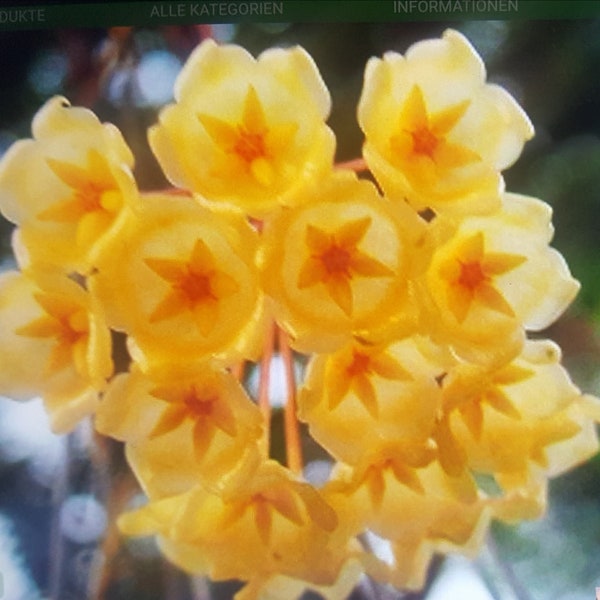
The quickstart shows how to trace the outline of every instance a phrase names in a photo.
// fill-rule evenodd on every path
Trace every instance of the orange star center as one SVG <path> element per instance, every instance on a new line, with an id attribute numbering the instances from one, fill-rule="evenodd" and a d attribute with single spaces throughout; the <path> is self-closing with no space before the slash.
<path id="1" fill-rule="evenodd" d="M 219 394 L 219 390 L 212 385 L 197 385 L 192 383 L 182 386 L 169 386 L 159 387 L 151 391 L 151 395 L 168 403 L 168 408 L 164 411 L 151 432 L 149 437 L 157 437 L 170 432 L 181 426 L 185 422 L 192 422 L 192 437 L 195 456 L 200 462 L 207 452 L 217 431 L 220 430 L 231 437 L 235 436 L 237 432 L 237 427 L 232 410 Z"/>
<path id="2" fill-rule="evenodd" d="M 414 131 L 410 132 L 413 140 L 413 151 L 417 154 L 422 154 L 433 158 L 436 149 L 439 145 L 440 141 L 436 135 L 432 133 L 427 127 L 422 127 Z"/>
<path id="3" fill-rule="evenodd" d="M 458 279 L 458 284 L 467 288 L 473 290 L 480 286 L 484 282 L 489 280 L 489 276 L 484 272 L 480 262 L 470 262 L 464 263 L 460 262 L 460 275 Z"/>
<path id="4" fill-rule="evenodd" d="M 352 378 L 353 377 L 369 373 L 371 364 L 371 357 L 363 353 L 361 353 L 355 350 L 352 356 L 352 361 L 346 370 L 347 375 Z"/>
<path id="5" fill-rule="evenodd" d="M 174 283 L 174 287 L 180 290 L 184 296 L 188 298 L 191 305 L 210 299 L 216 299 L 212 291 L 211 284 L 211 278 L 210 274 L 198 273 L 194 273 L 189 267 L 180 280 Z"/>
<path id="6" fill-rule="evenodd" d="M 204 397 L 199 395 L 195 387 L 191 387 L 184 395 L 182 398 L 182 402 L 189 411 L 198 417 L 205 417 L 210 416 L 213 411 L 213 406 L 216 401 L 218 401 L 218 397 Z"/>
<path id="7" fill-rule="evenodd" d="M 249 164 L 259 158 L 267 156 L 267 149 L 263 133 L 254 133 L 243 126 L 238 126 L 238 138 L 233 147 L 232 151 Z"/>
<path id="8" fill-rule="evenodd" d="M 401 107 L 398 126 L 389 138 L 389 144 L 392 160 L 397 161 L 406 173 L 420 180 L 427 181 L 440 170 L 459 168 L 481 160 L 480 156 L 468 147 L 450 141 L 448 137 L 470 107 L 468 100 L 452 105 L 436 113 L 428 112 L 423 93 L 420 87 L 415 84 Z"/>
<path id="9" fill-rule="evenodd" d="M 365 217 L 344 223 L 332 234 L 314 225 L 307 225 L 306 238 L 309 254 L 300 271 L 298 279 L 298 288 L 303 289 L 322 283 L 333 300 L 349 317 L 353 309 L 353 300 L 351 282 L 355 276 L 370 277 L 391 276 L 394 272 L 385 265 L 360 249 L 358 245 L 363 239 L 371 224 L 371 217 Z"/>
<path id="10" fill-rule="evenodd" d="M 238 291 L 238 285 L 231 277 L 216 267 L 214 257 L 202 240 L 197 240 L 189 261 L 161 258 L 145 258 L 146 265 L 170 285 L 171 289 L 150 315 L 150 322 L 158 322 L 188 312 L 192 313 L 200 332 L 208 336 L 217 321 L 220 301 Z"/>
<path id="11" fill-rule="evenodd" d="M 330 276 L 341 275 L 347 277 L 351 277 L 350 269 L 351 261 L 351 253 L 346 249 L 335 244 L 335 239 L 332 239 L 331 246 L 319 257 L 327 272 Z"/>
<path id="12" fill-rule="evenodd" d="M 42 220 L 68 223 L 72 223 L 77 221 L 87 214 L 96 212 L 103 213 L 114 213 L 119 209 L 122 203 L 122 198 L 116 182 L 104 157 L 97 151 L 92 149 L 88 151 L 86 168 L 59 160 L 48 158 L 46 162 L 55 175 L 73 191 L 71 197 L 52 205 L 37 216 Z"/>
<path id="13" fill-rule="evenodd" d="M 54 339 L 54 345 L 46 366 L 48 373 L 56 372 L 61 370 L 74 362 L 76 369 L 84 370 L 85 358 L 84 354 L 89 333 L 89 327 L 87 314 L 83 308 L 58 295 L 38 293 L 35 298 L 45 314 L 26 325 L 17 329 L 16 334 L 35 338 Z"/>
<path id="14" fill-rule="evenodd" d="M 447 293 L 448 307 L 458 321 L 463 322 L 475 302 L 490 309 L 504 314 L 510 317 L 514 317 L 514 311 L 502 294 L 493 284 L 495 277 L 509 272 L 525 262 L 526 258 L 522 256 L 505 253 L 485 252 L 483 233 L 479 232 L 463 241 L 455 255 L 443 264 L 440 269 L 440 276 L 448 282 Z"/>
<path id="15" fill-rule="evenodd" d="M 276 157 L 290 145 L 297 130 L 297 125 L 293 123 L 285 123 L 272 125 L 268 124 L 264 109 L 254 87 L 250 84 L 244 102 L 240 123 L 232 123 L 214 116 L 203 113 L 198 115 L 198 119 L 213 142 L 225 155 L 232 158 L 234 167 L 239 169 L 239 161 L 242 165 L 244 170 L 258 183 L 262 186 L 269 186 L 273 181 L 276 171 Z"/>

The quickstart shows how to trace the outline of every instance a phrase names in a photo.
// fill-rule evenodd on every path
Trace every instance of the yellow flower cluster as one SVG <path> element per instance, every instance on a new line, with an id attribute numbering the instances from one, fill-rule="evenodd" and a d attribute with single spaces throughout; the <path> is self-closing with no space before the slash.
<path id="1" fill-rule="evenodd" d="M 237 600 L 298 597 L 308 587 L 331 599 L 345 598 L 364 574 L 401 588 L 420 588 L 434 553 L 477 553 L 492 517 L 511 522 L 542 515 L 548 480 L 595 454 L 599 401 L 580 392 L 562 366 L 557 344 L 528 334 L 545 329 L 569 306 L 579 288 L 552 242 L 551 210 L 543 201 L 505 191 L 502 174 L 518 157 L 534 130 L 526 114 L 504 89 L 488 83 L 481 59 L 462 34 L 448 30 L 442 38 L 415 43 L 404 55 L 393 53 L 369 60 L 356 116 L 365 137 L 363 157 L 346 167 L 334 164 L 335 136 L 326 123 L 332 101 L 312 58 L 301 47 L 267 50 L 256 59 L 240 47 L 204 41 L 189 58 L 175 85 L 175 102 L 162 110 L 148 140 L 174 190 L 140 193 L 132 174 L 133 158 L 118 129 L 60 98 L 50 99 L 33 119 L 33 138 L 15 143 L 0 162 L 0 210 L 16 226 L 13 246 L 19 269 L 3 274 L 0 281 L 0 392 L 15 398 L 44 397 L 56 431 L 68 431 L 84 416 L 94 415 L 97 431 L 124 442 L 129 462 L 148 498 L 148 504 L 120 517 L 121 530 L 129 535 L 155 535 L 166 556 L 182 568 L 215 579 L 245 581 Z M 270 453 L 269 362 L 278 351 L 287 363 L 286 465 Z M 318 485 L 303 478 L 298 419 L 331 462 L 329 480 Z M 113 366 L 113 341 L 125 338 L 129 362 L 123 369 Z M 254 363 L 264 377 L 255 398 L 250 395 L 247 374 Z M 304 368 L 301 385 L 295 385 L 292 350 Z M 387 543 L 391 558 L 381 558 L 372 542 Z"/>

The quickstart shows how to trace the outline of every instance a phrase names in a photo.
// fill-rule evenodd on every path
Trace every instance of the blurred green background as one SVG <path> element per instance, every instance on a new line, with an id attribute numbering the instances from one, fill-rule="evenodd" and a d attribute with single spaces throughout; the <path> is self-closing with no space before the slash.
<path id="1" fill-rule="evenodd" d="M 545 334 L 555 338 L 563 349 L 565 362 L 577 383 L 588 392 L 600 394 L 600 62 L 600 20 L 544 21 L 517 20 L 380 24 L 306 24 L 197 26 L 0 32 L 0 155 L 17 139 L 30 136 L 30 120 L 45 100 L 62 93 L 74 104 L 89 106 L 104 120 L 118 125 L 136 156 L 135 175 L 142 190 L 156 189 L 166 184 L 146 144 L 146 128 L 155 121 L 159 108 L 170 100 L 174 77 L 191 50 L 207 35 L 241 44 L 255 54 L 274 45 L 302 44 L 314 58 L 333 96 L 333 111 L 329 122 L 338 139 L 338 160 L 358 157 L 363 139 L 354 116 L 366 60 L 391 49 L 403 52 L 415 41 L 440 35 L 448 26 L 465 33 L 483 57 L 490 81 L 504 85 L 520 102 L 536 127 L 536 137 L 527 146 L 519 161 L 505 173 L 508 190 L 540 197 L 553 206 L 556 232 L 554 245 L 563 253 L 583 289 L 569 312 Z M 18 426 L 35 413 L 21 413 L 4 399 L 0 405 L 0 572 L 4 574 L 6 598 L 32 600 L 52 593 L 57 600 L 83 599 L 90 574 L 104 570 L 103 598 L 178 599 L 205 598 L 207 590 L 198 582 L 194 585 L 160 561 L 152 546 L 141 543 L 109 548 L 104 556 L 97 550 L 102 537 L 103 507 L 89 502 L 103 497 L 111 486 L 132 489 L 120 467 L 119 448 L 107 443 L 94 450 L 89 436 L 67 441 L 49 437 L 42 445 L 43 426 Z M 597 459 L 552 482 L 549 513 L 545 520 L 516 527 L 496 526 L 488 548 L 476 565 L 474 573 L 489 591 L 439 595 L 434 585 L 422 597 L 475 600 L 490 598 L 532 600 L 592 598 L 600 580 L 600 465 Z M 5 269 L 11 267 L 10 224 L 0 219 L 0 260 Z M 78 510 L 85 512 L 81 527 L 63 535 L 70 518 L 77 520 Z M 84 501 L 73 513 L 61 510 L 73 496 Z M 356 593 L 356 598 L 381 597 L 366 589 Z M 61 542 L 59 561 L 55 544 Z M 65 458 L 71 456 L 65 476 Z M 82 459 L 73 463 L 73 452 Z"/>

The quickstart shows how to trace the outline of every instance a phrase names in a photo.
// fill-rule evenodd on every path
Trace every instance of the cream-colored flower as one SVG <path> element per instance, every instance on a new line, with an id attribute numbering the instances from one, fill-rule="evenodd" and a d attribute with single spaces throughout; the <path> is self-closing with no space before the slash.
<path id="1" fill-rule="evenodd" d="M 380 336 L 396 319 L 410 321 L 413 315 L 408 307 L 407 282 L 412 270 L 411 262 L 413 250 L 425 225 L 408 207 L 399 207 L 385 201 L 371 182 L 360 180 L 351 172 L 338 171 L 307 190 L 305 200 L 301 205 L 282 211 L 265 224 L 259 256 L 263 287 L 273 301 L 273 309 L 279 323 L 290 332 L 295 347 L 307 352 L 329 350 L 349 341 L 354 333 L 368 338 Z"/>
<path id="2" fill-rule="evenodd" d="M 498 206 L 503 185 L 501 173 L 517 159 L 525 141 L 533 136 L 533 128 L 527 116 L 511 96 L 501 87 L 486 83 L 486 74 L 482 61 L 466 38 L 454 30 L 447 30 L 441 39 L 422 41 L 409 48 L 405 55 L 389 52 L 381 59 L 372 57 L 367 64 L 363 90 L 358 107 L 358 121 L 365 135 L 364 155 L 368 165 L 387 194 L 400 201 L 405 199 L 418 210 L 430 208 L 436 211 L 465 214 L 469 212 L 485 212 Z"/>
<path id="3" fill-rule="evenodd" d="M 201 483 L 208 487 L 218 488 L 225 477 L 243 461 L 258 463 L 263 457 L 258 443 L 263 427 L 260 411 L 236 378 L 228 371 L 208 363 L 186 363 L 185 358 L 145 374 L 135 365 L 126 373 L 121 374 L 114 379 L 106 391 L 96 413 L 96 427 L 100 432 L 125 442 L 128 461 L 150 497 L 155 498 L 182 493 Z"/>
<path id="4" fill-rule="evenodd" d="M 472 478 L 466 472 L 456 477 L 449 477 L 434 459 L 435 453 L 425 446 L 412 446 L 399 443 L 379 452 L 365 454 L 363 461 L 352 470 L 341 464 L 323 490 L 323 495 L 337 512 L 341 528 L 346 529 L 348 535 L 364 535 L 366 531 L 374 533 L 391 545 L 392 561 L 384 565 L 376 557 L 364 558 L 366 572 L 384 583 L 390 583 L 401 589 L 419 589 L 423 586 L 431 560 L 435 553 L 460 553 L 470 556 L 475 555 L 485 538 L 491 512 L 484 499 L 480 497 Z M 363 539 L 368 543 L 368 535 Z"/>
<path id="5" fill-rule="evenodd" d="M 133 157 L 119 130 L 111 124 L 104 124 L 88 109 L 70 106 L 67 100 L 61 97 L 53 97 L 36 114 L 32 126 L 33 139 L 17 141 L 7 152 L 0 163 L 0 209 L 3 215 L 19 227 L 22 262 L 43 262 L 61 266 L 66 271 L 88 272 L 95 257 L 113 231 L 125 206 L 134 206 L 137 201 L 137 188 L 131 172 Z"/>
<path id="6" fill-rule="evenodd" d="M 259 580 L 266 581 L 277 575 L 305 581 L 307 584 L 333 586 L 347 557 L 345 544 L 332 543 L 332 536 L 337 526 L 337 515 L 316 489 L 292 476 L 284 467 L 272 461 L 267 461 L 253 469 L 247 469 L 228 481 L 221 491 L 210 491 L 198 486 L 186 494 L 156 501 L 123 517 L 120 524 L 126 533 L 139 535 L 158 534 L 162 538 L 160 542 L 174 562 L 189 571 L 208 575 L 215 580 L 239 579 L 244 581 Z"/>
<path id="7" fill-rule="evenodd" d="M 262 216 L 280 205 L 289 205 L 298 202 L 298 193 L 306 183 L 331 169 L 335 144 L 333 133 L 325 124 L 330 108 L 329 93 L 311 57 L 301 48 L 267 50 L 256 59 L 243 48 L 233 45 L 218 46 L 213 40 L 207 40 L 191 55 L 179 76 L 175 88 L 176 103 L 161 111 L 159 124 L 150 129 L 149 138 L 153 150 L 166 174 L 175 185 L 192 191 L 214 202 L 230 204 L 253 216 Z"/>
<path id="8" fill-rule="evenodd" d="M 81 286 L 65 276 L 46 267 L 44 271 L 25 274 L 13 271 L 0 275 L 0 392 L 9 397 L 25 400 L 41 395 L 50 414 L 52 427 L 57 432 L 69 431 L 82 418 L 93 413 L 97 405 L 100 392 L 105 388 L 107 379 L 112 374 L 111 345 L 110 335 L 97 303 Z"/>
<path id="9" fill-rule="evenodd" d="M 424 312 L 434 335 L 468 358 L 474 360 L 506 360 L 519 351 L 524 339 L 524 332 L 541 330 L 555 321 L 570 304 L 579 290 L 579 283 L 572 277 L 562 254 L 549 246 L 553 233 L 550 207 L 537 199 L 515 194 L 504 194 L 501 209 L 488 215 L 468 217 L 457 223 L 439 216 L 432 225 L 432 235 L 438 237 L 439 245 L 434 252 L 425 280 L 430 301 L 423 296 Z M 435 307 L 430 313 L 429 302 Z"/>
<path id="10" fill-rule="evenodd" d="M 143 197 L 143 210 L 136 213 L 131 212 L 119 232 L 96 261 L 96 272 L 90 279 L 90 288 L 104 306 L 110 325 L 130 335 L 130 351 L 145 370 L 149 363 L 175 362 L 180 355 L 186 361 L 220 356 L 225 360 L 236 360 L 256 354 L 256 336 L 262 332 L 262 298 L 254 260 L 258 235 L 243 218 L 229 214 L 218 214 L 200 205 L 192 198 L 156 194 Z"/>
<path id="11" fill-rule="evenodd" d="M 443 381 L 442 392 L 447 429 L 445 435 L 452 437 L 447 442 L 458 446 L 460 455 L 471 470 L 488 475 L 497 475 L 507 488 L 530 486 L 530 477 L 538 477 L 541 472 L 547 477 L 553 477 L 582 462 L 597 452 L 598 443 L 593 419 L 587 418 L 584 398 L 561 364 L 561 352 L 556 344 L 547 340 L 527 341 L 519 356 L 509 364 L 492 369 L 462 364 L 449 372 Z M 442 445 L 442 451 L 449 449 L 447 443 Z"/>
<path id="12" fill-rule="evenodd" d="M 311 436 L 338 460 L 351 464 L 359 463 L 366 453 L 400 439 L 419 439 L 425 442 L 431 434 L 440 404 L 440 391 L 436 381 L 439 369 L 420 353 L 416 341 L 408 338 L 385 345 L 364 344 L 354 341 L 331 353 L 312 356 L 298 398 L 299 418 L 308 423 Z"/>

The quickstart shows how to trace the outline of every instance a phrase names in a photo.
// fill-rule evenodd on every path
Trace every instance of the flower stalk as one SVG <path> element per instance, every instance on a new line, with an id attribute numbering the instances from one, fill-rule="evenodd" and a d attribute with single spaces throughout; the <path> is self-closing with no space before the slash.
<path id="1" fill-rule="evenodd" d="M 266 454 L 269 454 L 271 435 L 271 431 L 272 409 L 270 396 L 271 372 L 275 348 L 276 334 L 276 327 L 274 323 L 270 323 L 265 334 L 263 349 L 259 364 L 259 377 L 257 397 L 257 403 L 262 415 L 264 426 L 264 443 Z"/>
<path id="2" fill-rule="evenodd" d="M 302 447 L 300 429 L 297 414 L 297 404 L 296 400 L 297 390 L 296 379 L 294 369 L 294 358 L 289 343 L 288 335 L 282 329 L 278 329 L 278 349 L 283 361 L 286 385 L 286 399 L 284 407 L 284 427 L 287 465 L 292 472 L 299 475 L 302 473 L 303 467 Z"/>

